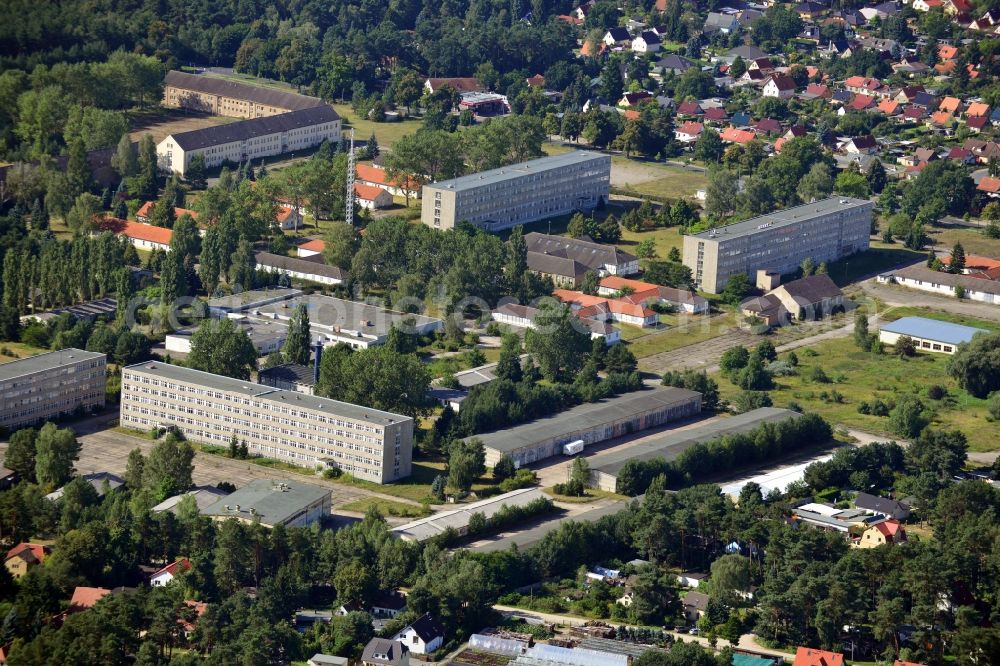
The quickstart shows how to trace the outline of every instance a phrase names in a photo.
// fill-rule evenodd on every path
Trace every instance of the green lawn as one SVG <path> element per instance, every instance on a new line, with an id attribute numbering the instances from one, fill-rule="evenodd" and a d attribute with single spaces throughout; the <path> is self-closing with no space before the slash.
<path id="1" fill-rule="evenodd" d="M 586 489 L 586 494 L 582 497 L 562 495 L 556 493 L 553 487 L 547 487 L 542 490 L 555 501 L 565 503 L 589 503 L 601 499 L 627 500 L 628 498 L 622 495 L 598 489 L 590 488 Z"/>
<path id="2" fill-rule="evenodd" d="M 655 246 L 655 258 L 665 260 L 670 250 L 675 247 L 682 252 L 683 248 L 683 237 L 680 233 L 680 227 L 671 227 L 669 228 L 657 228 L 644 231 L 634 232 L 622 229 L 622 238 L 616 245 L 623 250 L 634 254 L 639 243 L 651 239 Z"/>
<path id="3" fill-rule="evenodd" d="M 40 349 L 18 342 L 4 342 L 0 344 L 0 363 L 4 363 L 36 355 L 49 351 L 45 349 Z"/>
<path id="4" fill-rule="evenodd" d="M 344 129 L 355 128 L 355 140 L 359 142 L 365 142 L 374 132 L 380 147 L 389 148 L 401 138 L 414 133 L 423 125 L 421 120 L 405 120 L 398 122 L 389 122 L 377 123 L 366 119 L 358 118 L 349 104 L 340 103 L 332 105 L 344 122 Z"/>
<path id="5" fill-rule="evenodd" d="M 339 507 L 344 510 L 361 513 L 366 513 L 373 505 L 384 516 L 388 516 L 408 518 L 419 518 L 431 515 L 432 511 L 428 508 L 379 498 L 370 497 L 353 501 Z"/>
<path id="6" fill-rule="evenodd" d="M 635 356 L 640 359 L 659 353 L 673 350 L 685 346 L 705 341 L 733 330 L 736 325 L 735 315 L 730 312 L 711 317 L 697 316 L 688 317 L 684 323 L 664 331 L 655 331 L 632 340 L 629 347 Z"/>
<path id="7" fill-rule="evenodd" d="M 336 482 L 357 487 L 422 503 L 429 501 L 434 502 L 430 487 L 433 480 L 438 474 L 444 474 L 444 462 L 419 461 L 412 463 L 411 475 L 405 479 L 391 484 L 377 484 L 347 475 L 337 478 Z"/>
<path id="8" fill-rule="evenodd" d="M 1000 257 L 1000 239 L 992 239 L 987 237 L 978 229 L 952 227 L 943 229 L 937 228 L 930 228 L 924 229 L 934 245 L 938 245 L 948 248 L 953 247 L 957 242 L 962 244 L 966 254 L 976 254 L 988 257 Z"/>
<path id="9" fill-rule="evenodd" d="M 794 401 L 806 411 L 820 414 L 836 425 L 845 425 L 892 437 L 888 418 L 859 414 L 856 409 L 861 401 L 879 398 L 887 402 L 908 394 L 918 395 L 930 412 L 932 428 L 958 428 L 968 437 L 970 449 L 981 451 L 994 450 L 1000 446 L 996 438 L 996 424 L 988 421 L 984 400 L 976 399 L 960 388 L 946 372 L 948 356 L 941 354 L 921 353 L 909 359 L 890 354 L 878 355 L 858 350 L 852 338 L 842 338 L 822 342 L 796 352 L 799 362 L 797 376 L 775 378 L 778 388 L 770 392 L 775 406 L 785 406 Z M 716 374 L 723 400 L 740 391 L 728 379 Z M 938 402 L 927 398 L 927 388 L 938 384 L 947 390 L 947 396 Z M 830 384 L 811 380 L 813 367 L 821 367 L 830 379 Z M 829 396 L 835 392 L 841 394 L 842 402 L 833 401 Z"/>
<path id="10" fill-rule="evenodd" d="M 641 163 L 645 166 L 652 167 L 663 172 L 664 176 L 640 183 L 625 185 L 622 190 L 640 197 L 644 195 L 672 199 L 681 197 L 694 198 L 697 191 L 706 187 L 707 179 L 705 172 L 667 165 L 651 163 Z M 613 159 L 613 164 L 620 164 L 627 159 L 616 155 Z"/>

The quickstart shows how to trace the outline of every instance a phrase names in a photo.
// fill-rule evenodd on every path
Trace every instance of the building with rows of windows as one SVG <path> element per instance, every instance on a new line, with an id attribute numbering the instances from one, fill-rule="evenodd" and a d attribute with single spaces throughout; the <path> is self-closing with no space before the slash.
<path id="1" fill-rule="evenodd" d="M 258 86 L 212 76 L 194 74 L 171 70 L 165 75 L 162 105 L 169 108 L 182 108 L 221 116 L 245 118 L 255 118 L 281 114 L 324 105 L 321 99 L 271 87 Z"/>
<path id="2" fill-rule="evenodd" d="M 122 372 L 120 423 L 135 428 L 176 427 L 190 440 L 223 446 L 234 437 L 247 443 L 250 453 L 305 467 L 335 468 L 376 483 L 389 483 L 406 477 L 411 473 L 413 418 L 333 400 L 303 394 L 159 362 L 145 362 L 124 368 Z"/>
<path id="3" fill-rule="evenodd" d="M 68 348 L 0 364 L 0 427 L 11 430 L 72 413 L 78 410 L 90 410 L 102 408 L 105 404 L 106 380 L 106 354 Z"/>
<path id="4" fill-rule="evenodd" d="M 316 147 L 324 141 L 339 142 L 341 137 L 341 119 L 333 108 L 326 104 L 281 114 L 261 117 L 169 135 L 157 145 L 159 168 L 184 176 L 195 155 L 203 155 L 206 168 L 217 167 L 225 163 L 234 164 Z"/>
<path id="5" fill-rule="evenodd" d="M 806 258 L 810 258 L 817 264 L 826 261 L 833 261 L 868 249 L 874 203 L 870 201 L 836 196 L 684 237 L 683 263 L 691 269 L 694 282 L 699 289 L 711 293 L 721 293 L 730 277 L 744 273 L 753 279 L 759 269 L 784 274 L 795 272 Z"/>
<path id="6" fill-rule="evenodd" d="M 426 185 L 422 189 L 422 223 L 436 229 L 450 229 L 463 220 L 489 231 L 496 231 L 581 210 L 593 209 L 609 197 L 611 156 L 588 151 L 573 151 Z"/>

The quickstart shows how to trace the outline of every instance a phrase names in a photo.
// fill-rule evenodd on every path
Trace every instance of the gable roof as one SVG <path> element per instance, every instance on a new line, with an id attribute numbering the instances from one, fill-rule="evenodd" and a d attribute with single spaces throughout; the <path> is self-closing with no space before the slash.
<path id="1" fill-rule="evenodd" d="M 357 179 L 371 183 L 399 188 L 404 186 L 403 182 L 399 179 L 390 179 L 384 169 L 365 164 L 357 164 L 355 168 Z M 411 178 L 405 181 L 405 185 L 406 189 L 418 191 L 421 185 Z"/>
<path id="2" fill-rule="evenodd" d="M 862 110 L 866 109 L 874 104 L 874 98 L 868 95 L 859 92 L 850 103 L 849 108 L 856 110 Z"/>
<path id="3" fill-rule="evenodd" d="M 704 112 L 700 105 L 696 102 L 688 100 L 683 102 L 678 106 L 677 111 L 678 115 L 702 115 Z"/>
<path id="4" fill-rule="evenodd" d="M 99 587 L 88 587 L 80 586 L 75 588 L 70 601 L 70 609 L 80 610 L 92 608 L 99 600 L 112 593 L 111 589 Z"/>
<path id="5" fill-rule="evenodd" d="M 909 511 L 909 506 L 903 502 L 870 494 L 865 492 L 860 492 L 854 500 L 855 507 L 887 515 L 892 516 Z"/>
<path id="6" fill-rule="evenodd" d="M 828 86 L 818 83 L 811 83 L 806 86 L 805 94 L 807 95 L 819 97 L 828 97 L 830 93 Z"/>
<path id="7" fill-rule="evenodd" d="M 102 228 L 106 228 L 113 231 L 118 234 L 131 239 L 166 245 L 170 244 L 172 237 L 172 232 L 169 228 L 155 226 L 148 224 L 111 218 L 107 218 L 108 224 L 101 224 Z"/>
<path id="8" fill-rule="evenodd" d="M 970 117 L 987 116 L 989 115 L 990 107 L 988 104 L 980 102 L 974 102 L 969 105 L 966 111 L 966 115 Z"/>
<path id="9" fill-rule="evenodd" d="M 45 559 L 50 547 L 40 544 L 26 542 L 22 542 L 7 551 L 5 561 L 15 557 L 20 557 L 29 563 L 40 563 Z"/>
<path id="10" fill-rule="evenodd" d="M 165 566 L 151 575 L 150 579 L 155 578 L 161 575 L 166 574 L 176 577 L 181 573 L 190 569 L 192 566 L 191 562 L 186 558 L 181 558 Z"/>
<path id="11" fill-rule="evenodd" d="M 768 79 L 768 83 L 773 82 L 776 87 L 781 91 L 790 90 L 795 90 L 797 86 L 793 78 L 786 75 L 773 75 Z"/>
<path id="12" fill-rule="evenodd" d="M 895 115 L 899 110 L 900 105 L 897 101 L 889 99 L 882 99 L 877 106 L 877 110 L 887 115 Z"/>
<path id="13" fill-rule="evenodd" d="M 438 620 L 428 613 L 426 613 L 409 625 L 409 628 L 413 630 L 421 640 L 426 643 L 445 635 L 443 627 Z"/>
<path id="14" fill-rule="evenodd" d="M 436 91 L 444 87 L 448 87 L 459 93 L 468 92 L 486 92 L 485 87 L 474 77 L 433 77 L 426 80 L 425 85 L 428 85 L 432 91 Z"/>
<path id="15" fill-rule="evenodd" d="M 397 640 L 391 640 L 377 637 L 371 639 L 366 645 L 363 651 L 361 660 L 366 663 L 389 664 L 399 664 L 408 651 L 407 647 Z"/>
<path id="16" fill-rule="evenodd" d="M 354 185 L 354 192 L 357 198 L 363 201 L 374 201 L 383 196 L 391 196 L 383 189 L 377 187 L 356 182 Z"/>
<path id="17" fill-rule="evenodd" d="M 609 36 L 616 42 L 621 42 L 630 40 L 631 36 L 626 28 L 618 26 L 607 29 L 609 30 L 604 35 Z"/>
<path id="18" fill-rule="evenodd" d="M 286 132 L 301 128 L 339 120 L 340 116 L 327 103 L 322 105 L 275 115 L 251 119 L 173 134 L 169 136 L 183 150 L 187 151 L 229 143 L 244 141 L 257 137 L 282 132 Z"/>
<path id="19" fill-rule="evenodd" d="M 670 69 L 682 71 L 685 71 L 695 66 L 693 62 L 681 56 L 674 54 L 670 54 L 661 59 L 654 64 L 654 69 Z"/>
<path id="20" fill-rule="evenodd" d="M 343 281 L 347 279 L 347 273 L 338 267 L 319 262 L 301 258 L 292 257 L 265 252 L 256 252 L 255 261 L 259 265 L 282 270 L 287 270 L 337 279 Z"/>
<path id="21" fill-rule="evenodd" d="M 946 96 L 942 99 L 938 107 L 938 111 L 946 111 L 953 114 L 957 113 L 961 106 L 961 100 L 955 97 Z"/>
<path id="22" fill-rule="evenodd" d="M 305 243 L 299 245 L 296 249 L 301 249 L 318 252 L 323 252 L 325 249 L 325 241 L 321 239 L 312 239 Z"/>
<path id="23" fill-rule="evenodd" d="M 771 134 L 777 134 L 782 130 L 780 122 L 775 119 L 769 118 L 763 118 L 753 124 L 754 129 L 759 132 Z"/>
<path id="24" fill-rule="evenodd" d="M 660 44 L 662 40 L 657 32 L 650 30 L 641 31 L 640 38 L 648 44 Z"/>
<path id="25" fill-rule="evenodd" d="M 724 107 L 714 107 L 712 108 L 705 109 L 704 113 L 704 117 L 706 120 L 719 121 L 726 119 L 726 112 Z"/>
<path id="26" fill-rule="evenodd" d="M 150 211 L 156 203 L 155 201 L 147 201 L 136 211 L 135 218 L 148 218 Z M 185 214 L 190 215 L 196 222 L 198 218 L 198 214 L 196 211 L 189 209 L 177 207 L 173 207 L 174 217 L 178 218 Z"/>
<path id="27" fill-rule="evenodd" d="M 721 141 L 740 144 L 747 143 L 755 138 L 755 134 L 749 131 L 740 129 L 730 126 L 723 130 L 723 131 L 720 135 Z"/>
<path id="28" fill-rule="evenodd" d="M 702 611 L 704 611 L 708 609 L 709 595 L 692 590 L 685 594 L 682 600 L 682 604 L 686 607 Z"/>
<path id="29" fill-rule="evenodd" d="M 210 76 L 191 74 L 170 69 L 165 76 L 163 85 L 215 95 L 250 101 L 260 105 L 286 109 L 290 111 L 300 110 L 325 105 L 321 99 L 268 87 L 262 87 Z"/>
<path id="30" fill-rule="evenodd" d="M 898 521 L 890 519 L 890 520 L 883 521 L 874 525 L 874 528 L 882 534 L 888 539 L 893 539 L 898 534 L 904 531 L 901 525 Z"/>
<path id="31" fill-rule="evenodd" d="M 682 134 L 694 135 L 697 136 L 703 131 L 704 127 L 702 123 L 691 121 L 687 121 L 675 128 L 675 132 Z"/>
<path id="32" fill-rule="evenodd" d="M 828 275 L 818 274 L 801 278 L 778 286 L 774 291 L 782 290 L 798 303 L 803 306 L 819 303 L 827 299 L 842 296 L 842 292 Z"/>
<path id="33" fill-rule="evenodd" d="M 844 662 L 844 656 L 840 653 L 836 653 L 805 647 L 798 647 L 796 653 L 793 666 L 843 666 Z"/>
<path id="34" fill-rule="evenodd" d="M 528 251 L 552 256 L 569 258 L 591 269 L 598 269 L 606 265 L 622 266 L 637 261 L 636 257 L 613 246 L 596 243 L 592 241 L 542 234 L 534 231 L 524 235 Z"/>

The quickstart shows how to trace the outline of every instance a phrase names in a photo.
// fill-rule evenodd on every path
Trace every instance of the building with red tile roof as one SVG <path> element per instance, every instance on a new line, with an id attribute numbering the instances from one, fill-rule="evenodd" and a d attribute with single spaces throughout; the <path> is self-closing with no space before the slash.
<path id="1" fill-rule="evenodd" d="M 152 574 L 149 579 L 150 585 L 156 587 L 164 586 L 172 581 L 182 573 L 191 569 L 192 565 L 190 561 L 186 558 L 181 558 L 169 564 Z"/>
<path id="2" fill-rule="evenodd" d="M 979 133 L 989 125 L 989 119 L 985 116 L 976 116 L 974 117 L 969 117 L 966 121 L 967 127 L 977 133 Z"/>
<path id="3" fill-rule="evenodd" d="M 419 198 L 421 186 L 414 178 L 400 179 L 390 179 L 384 169 L 374 166 L 359 163 L 356 167 L 356 179 L 363 184 L 381 188 L 396 196 L 408 196 L 412 198 Z"/>
<path id="4" fill-rule="evenodd" d="M 944 111 L 954 115 L 959 112 L 962 103 L 960 99 L 956 97 L 951 97 L 949 96 L 942 99 L 938 107 L 938 111 Z"/>
<path id="5" fill-rule="evenodd" d="M 977 190 L 984 192 L 993 197 L 1000 196 L 1000 178 L 986 176 L 982 178 L 977 186 Z"/>
<path id="6" fill-rule="evenodd" d="M 705 110 L 703 116 L 706 121 L 715 121 L 717 122 L 725 120 L 727 116 L 725 109 L 722 107 L 714 107 Z"/>
<path id="7" fill-rule="evenodd" d="M 570 305 L 577 316 L 581 318 L 594 319 L 601 321 L 615 321 L 642 327 L 655 326 L 659 321 L 657 313 L 644 305 L 629 302 L 625 300 L 588 295 L 581 292 L 562 289 L 558 289 L 553 292 L 553 296 Z"/>
<path id="8" fill-rule="evenodd" d="M 958 52 L 957 47 L 946 44 L 940 44 L 938 47 L 938 56 L 940 60 L 952 60 L 957 56 Z"/>
<path id="9" fill-rule="evenodd" d="M 849 109 L 857 111 L 865 110 L 874 105 L 875 101 L 873 97 L 863 93 L 858 95 L 857 93 L 848 106 Z"/>
<path id="10" fill-rule="evenodd" d="M 156 202 L 150 201 L 146 201 L 137 211 L 135 216 L 137 221 L 145 223 L 149 222 L 149 214 Z M 173 210 L 175 220 L 185 214 L 189 215 L 191 217 L 196 221 L 198 220 L 198 213 L 194 210 L 178 207 L 174 207 Z"/>
<path id="11" fill-rule="evenodd" d="M 153 226 L 153 225 L 108 217 L 101 220 L 98 226 L 99 231 L 110 231 L 129 240 L 136 248 L 148 251 L 157 250 L 168 251 L 172 237 L 172 231 L 168 228 Z"/>
<path id="12" fill-rule="evenodd" d="M 669 287 L 665 287 L 637 280 L 628 279 L 618 276 L 606 276 L 599 283 L 598 295 L 614 297 L 625 289 L 630 289 L 632 293 L 618 297 L 633 304 L 641 304 L 656 302 L 669 305 L 685 313 L 694 314 L 708 311 L 709 305 L 707 300 L 690 291 Z"/>
<path id="13" fill-rule="evenodd" d="M 679 141 L 686 143 L 693 142 L 697 140 L 705 128 L 702 123 L 692 121 L 688 121 L 675 128 L 675 138 Z"/>
<path id="14" fill-rule="evenodd" d="M 545 84 L 545 77 L 540 74 L 536 74 L 536 75 L 529 77 L 525 81 L 529 87 L 543 87 Z"/>
<path id="15" fill-rule="evenodd" d="M 888 99 L 881 100 L 877 106 L 877 110 L 880 112 L 890 116 L 898 114 L 900 110 L 900 103 L 894 100 Z"/>
<path id="16" fill-rule="evenodd" d="M 985 117 L 989 116 L 990 108 L 988 104 L 980 102 L 973 102 L 975 103 L 970 103 L 966 111 L 966 117 Z"/>
<path id="17" fill-rule="evenodd" d="M 720 136 L 723 142 L 739 144 L 745 144 L 755 139 L 756 135 L 751 131 L 739 129 L 731 126 L 724 129 Z"/>
<path id="18" fill-rule="evenodd" d="M 831 93 L 828 86 L 818 83 L 809 83 L 806 88 L 803 96 L 813 98 L 830 98 Z"/>
<path id="19" fill-rule="evenodd" d="M 938 125 L 945 125 L 951 122 L 953 118 L 953 114 L 946 111 L 938 111 L 931 114 L 930 123 Z"/>
<path id="20" fill-rule="evenodd" d="M 4 561 L 4 565 L 13 578 L 19 578 L 25 575 L 32 568 L 40 564 L 44 561 L 51 549 L 45 545 L 27 542 L 22 542 L 7 551 Z"/>
<path id="21" fill-rule="evenodd" d="M 836 653 L 812 648 L 802 647 L 798 647 L 796 653 L 792 666 L 844 666 L 844 657 L 842 653 Z"/>
<path id="22" fill-rule="evenodd" d="M 325 242 L 321 239 L 313 239 L 296 247 L 296 256 L 301 257 L 305 257 L 314 256 L 322 253 L 325 249 Z"/>
<path id="23" fill-rule="evenodd" d="M 111 589 L 99 587 L 85 587 L 81 586 L 75 588 L 67 612 L 70 613 L 88 609 L 93 607 L 96 603 L 106 596 L 113 593 Z"/>
<path id="24" fill-rule="evenodd" d="M 360 183 L 355 183 L 354 188 L 355 197 L 358 204 L 365 208 L 370 210 L 387 208 L 393 206 L 393 201 L 392 196 L 386 190 Z"/>

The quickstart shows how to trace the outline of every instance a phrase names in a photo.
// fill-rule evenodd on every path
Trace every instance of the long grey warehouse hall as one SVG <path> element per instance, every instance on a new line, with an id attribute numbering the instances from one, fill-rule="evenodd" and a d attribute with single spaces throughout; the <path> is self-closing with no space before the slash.
<path id="1" fill-rule="evenodd" d="M 678 432 L 670 433 L 631 447 L 596 456 L 590 459 L 591 481 L 598 488 L 612 492 L 617 492 L 617 477 L 621 469 L 630 461 L 647 461 L 659 458 L 668 461 L 675 459 L 686 450 L 699 443 L 710 441 L 726 435 L 748 432 L 765 423 L 776 423 L 801 416 L 795 411 L 770 407 L 757 409 L 735 416 L 720 419 Z"/>
<path id="2" fill-rule="evenodd" d="M 493 467 L 504 454 L 511 456 L 518 467 L 561 454 L 563 445 L 580 440 L 589 445 L 697 415 L 701 410 L 701 393 L 679 388 L 668 387 L 638 391 L 592 403 L 577 406 L 559 413 L 524 424 L 490 433 L 474 436 L 484 443 L 487 465 Z"/>

